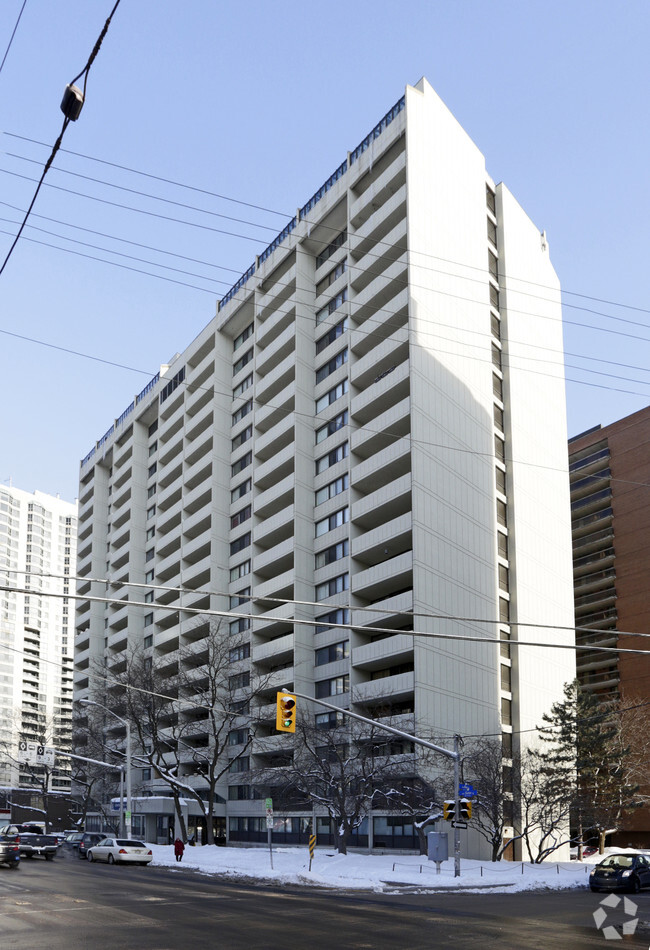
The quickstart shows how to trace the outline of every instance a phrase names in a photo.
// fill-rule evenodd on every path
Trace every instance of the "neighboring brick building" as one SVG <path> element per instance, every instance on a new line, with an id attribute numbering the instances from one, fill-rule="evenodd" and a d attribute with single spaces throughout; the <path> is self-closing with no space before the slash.
<path id="1" fill-rule="evenodd" d="M 650 573 L 650 406 L 605 427 L 598 426 L 572 438 L 569 443 L 574 559 L 574 578 L 576 626 L 596 629 L 602 632 L 578 634 L 579 642 L 648 650 L 648 641 L 638 637 L 618 637 L 618 630 L 641 634 L 650 632 L 650 591 L 647 583 Z M 634 654 L 579 653 L 577 659 L 578 676 L 583 687 L 605 698 L 619 699 L 630 704 L 647 699 L 650 693 L 650 658 Z M 631 819 L 614 843 L 650 846 L 650 811 L 643 807 Z"/>

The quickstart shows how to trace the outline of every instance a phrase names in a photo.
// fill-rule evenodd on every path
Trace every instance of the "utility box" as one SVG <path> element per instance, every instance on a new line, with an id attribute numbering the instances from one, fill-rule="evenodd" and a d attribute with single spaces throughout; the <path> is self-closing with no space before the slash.
<path id="1" fill-rule="evenodd" d="M 428 860 L 438 864 L 448 859 L 448 834 L 441 832 L 430 832 L 427 834 L 428 852 Z"/>

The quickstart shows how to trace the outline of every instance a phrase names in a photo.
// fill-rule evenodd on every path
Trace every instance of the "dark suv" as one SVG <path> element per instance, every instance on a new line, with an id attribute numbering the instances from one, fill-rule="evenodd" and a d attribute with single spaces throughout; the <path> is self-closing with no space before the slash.
<path id="1" fill-rule="evenodd" d="M 78 843 L 77 849 L 79 858 L 82 859 L 86 859 L 88 850 L 94 845 L 96 845 L 106 837 L 106 833 L 90 833 L 86 832 L 82 836 Z"/>
<path id="2" fill-rule="evenodd" d="M 20 852 L 19 839 L 13 835 L 0 835 L 0 864 L 6 864 L 13 869 L 18 869 L 20 860 Z"/>

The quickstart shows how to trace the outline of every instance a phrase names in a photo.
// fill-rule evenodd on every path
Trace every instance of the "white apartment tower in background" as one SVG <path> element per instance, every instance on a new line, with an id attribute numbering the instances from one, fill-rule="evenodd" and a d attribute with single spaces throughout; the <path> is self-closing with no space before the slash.
<path id="1" fill-rule="evenodd" d="M 233 672 L 269 673 L 267 693 L 258 700 L 261 720 L 246 764 L 271 767 L 286 758 L 288 736 L 274 734 L 274 690 L 285 686 L 344 707 L 390 712 L 406 732 L 421 727 L 437 735 L 503 735 L 505 762 L 520 731 L 534 727 L 576 673 L 572 643 L 573 605 L 560 291 L 545 239 L 504 185 L 494 185 L 480 152 L 424 79 L 406 94 L 347 158 L 219 303 L 217 314 L 196 339 L 138 395 L 80 464 L 79 595 L 105 593 L 91 578 L 109 578 L 113 603 L 80 600 L 77 614 L 75 690 L 79 698 L 89 695 L 93 659 L 110 662 L 136 643 L 172 664 L 197 622 L 187 607 L 230 612 L 225 628 L 233 647 Z M 221 790 L 230 842 L 264 840 L 264 817 L 252 787 L 234 772 Z M 365 844 L 397 827 L 378 817 L 366 825 Z M 300 708 L 325 728 L 336 713 Z M 189 749 L 186 780 L 194 781 Z M 148 610 L 127 601 L 150 601 Z"/>
<path id="2" fill-rule="evenodd" d="M 3 485 L 0 489 L 0 767 L 0 786 L 25 787 L 31 784 L 30 772 L 19 767 L 16 755 L 19 738 L 67 750 L 71 747 L 75 593 L 77 505 L 38 491 L 32 493 Z M 51 781 L 51 791 L 63 791 L 70 788 L 68 761 L 59 759 Z"/>

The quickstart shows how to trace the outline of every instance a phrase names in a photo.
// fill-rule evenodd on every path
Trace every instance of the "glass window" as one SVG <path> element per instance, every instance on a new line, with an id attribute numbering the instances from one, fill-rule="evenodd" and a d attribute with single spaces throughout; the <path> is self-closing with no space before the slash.
<path id="1" fill-rule="evenodd" d="M 251 489 L 252 483 L 251 478 L 247 479 L 231 491 L 231 503 L 246 495 Z"/>
<path id="2" fill-rule="evenodd" d="M 251 373 L 240 382 L 233 390 L 233 398 L 237 398 L 239 396 L 249 388 L 253 385 L 253 374 Z"/>
<path id="3" fill-rule="evenodd" d="M 232 476 L 237 475 L 252 463 L 252 452 L 249 451 L 239 458 L 236 462 L 232 464 L 231 468 L 231 472 Z"/>
<path id="4" fill-rule="evenodd" d="M 231 529 L 233 529 L 247 520 L 250 519 L 252 510 L 250 505 L 248 505 L 242 509 L 231 517 Z"/>
<path id="5" fill-rule="evenodd" d="M 337 608 L 319 616 L 316 618 L 316 624 L 315 633 L 322 633 L 330 629 L 330 624 L 343 625 L 348 625 L 350 621 L 350 613 L 349 608 Z"/>
<path id="6" fill-rule="evenodd" d="M 315 507 L 348 489 L 349 485 L 349 476 L 346 474 L 331 482 L 327 485 L 315 492 Z"/>
<path id="7" fill-rule="evenodd" d="M 235 351 L 253 334 L 254 328 L 254 323 L 250 323 L 235 339 L 233 345 L 233 350 Z"/>
<path id="8" fill-rule="evenodd" d="M 317 460 L 315 464 L 316 470 L 316 475 L 320 474 L 338 462 L 348 457 L 349 451 L 348 442 L 344 442 L 343 444 L 332 450 L 324 456 Z"/>
<path id="9" fill-rule="evenodd" d="M 315 404 L 316 410 L 315 408 L 316 414 L 318 414 L 341 397 L 348 392 L 348 380 L 346 378 L 318 399 Z"/>
<path id="10" fill-rule="evenodd" d="M 252 426 L 249 425 L 243 429 L 240 433 L 232 439 L 232 449 L 233 451 L 238 448 L 251 438 L 252 438 Z"/>
<path id="11" fill-rule="evenodd" d="M 326 318 L 337 310 L 347 299 L 347 288 L 343 288 L 338 294 L 316 313 L 316 326 L 323 322 Z"/>
<path id="12" fill-rule="evenodd" d="M 250 574 L 251 566 L 251 562 L 249 559 L 230 569 L 230 581 L 232 582 L 237 580 L 244 576 Z"/>
<path id="13" fill-rule="evenodd" d="M 341 351 L 327 363 L 325 364 L 316 371 L 316 382 L 317 384 L 321 382 L 347 362 L 348 356 L 348 350 L 347 347 Z"/>
<path id="14" fill-rule="evenodd" d="M 320 443 L 343 427 L 348 424 L 348 410 L 344 410 L 323 426 L 316 430 L 316 444 Z"/>
<path id="15" fill-rule="evenodd" d="M 235 375 L 249 363 L 253 358 L 253 349 L 252 347 L 242 355 L 242 357 L 235 362 L 233 366 L 233 375 Z"/>
<path id="16" fill-rule="evenodd" d="M 335 545 L 333 545 L 315 555 L 315 569 L 319 569 L 347 556 L 348 556 L 348 541 L 344 540 Z"/>
<path id="17" fill-rule="evenodd" d="M 349 589 L 349 574 L 345 573 L 316 586 L 315 591 L 315 600 L 319 601 Z"/>
<path id="18" fill-rule="evenodd" d="M 247 532 L 230 543 L 230 552 L 231 556 L 251 545 L 251 533 Z"/>
<path id="19" fill-rule="evenodd" d="M 323 519 L 317 522 L 315 526 L 315 536 L 318 537 L 349 521 L 349 508 L 346 506 Z"/>
<path id="20" fill-rule="evenodd" d="M 349 658 L 349 641 L 346 640 L 315 650 L 315 665 L 318 666 L 344 659 Z"/>
<path id="21" fill-rule="evenodd" d="M 246 416 L 250 411 L 251 413 L 253 407 L 253 403 L 252 399 L 244 403 L 236 412 L 232 414 L 232 424 L 234 425 Z"/>
<path id="22" fill-rule="evenodd" d="M 315 682 L 315 698 L 324 698 L 330 696 L 340 695 L 349 692 L 349 674 L 326 680 Z"/>

